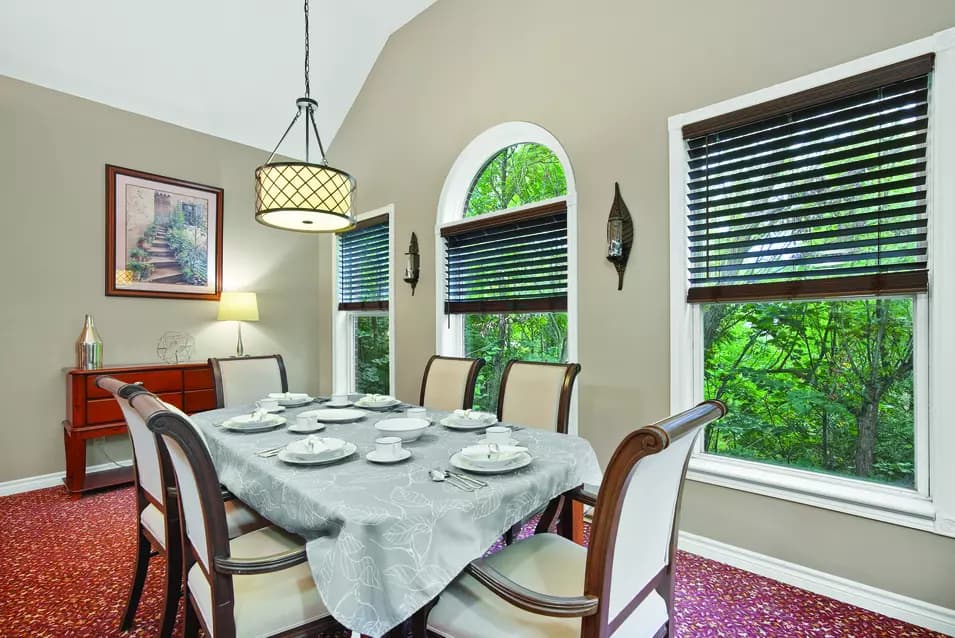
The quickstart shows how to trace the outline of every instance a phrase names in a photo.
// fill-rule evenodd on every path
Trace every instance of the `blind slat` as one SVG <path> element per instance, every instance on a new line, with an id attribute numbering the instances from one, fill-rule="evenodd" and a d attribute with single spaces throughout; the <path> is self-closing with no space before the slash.
<path id="1" fill-rule="evenodd" d="M 339 310 L 386 310 L 388 306 L 389 292 L 390 245 L 388 216 L 381 216 L 360 225 L 355 229 L 337 235 L 338 247 L 338 280 Z"/>
<path id="2" fill-rule="evenodd" d="M 768 113 L 764 118 L 753 118 L 754 108 L 744 117 L 722 116 L 722 121 L 740 124 L 686 140 L 689 302 L 819 295 L 881 293 L 921 290 L 927 261 L 926 154 L 929 77 L 923 74 L 841 95 L 822 94 L 829 98 L 815 103 L 800 102 L 798 111 Z"/>

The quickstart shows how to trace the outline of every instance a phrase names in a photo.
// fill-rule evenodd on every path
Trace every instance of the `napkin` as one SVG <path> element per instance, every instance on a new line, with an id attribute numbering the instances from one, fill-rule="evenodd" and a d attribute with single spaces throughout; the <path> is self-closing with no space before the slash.
<path id="1" fill-rule="evenodd" d="M 461 454 L 468 460 L 475 463 L 485 465 L 496 465 L 505 464 L 513 460 L 523 453 L 527 453 L 527 448 L 522 446 L 504 445 L 496 445 L 497 451 L 492 451 L 491 445 L 484 444 L 465 447 L 461 450 Z"/>
<path id="2" fill-rule="evenodd" d="M 373 394 L 369 394 L 359 399 L 359 402 L 374 403 L 380 403 L 393 401 L 395 398 L 388 395 Z"/>
<path id="3" fill-rule="evenodd" d="M 311 435 L 302 440 L 291 443 L 286 447 L 287 453 L 291 456 L 300 458 L 311 459 L 317 458 L 323 456 L 329 456 L 341 450 L 345 445 L 345 441 L 337 438 L 325 437 L 317 435 Z"/>
<path id="4" fill-rule="evenodd" d="M 454 417 L 459 420 L 470 420 L 480 422 L 492 422 L 496 420 L 496 415 L 486 412 L 471 410 L 456 409 L 453 413 Z"/>
<path id="5" fill-rule="evenodd" d="M 266 409 L 258 408 L 253 412 L 250 420 L 256 422 L 266 421 L 270 414 Z"/>
<path id="6" fill-rule="evenodd" d="M 307 399 L 310 396 L 306 393 L 298 393 L 287 392 L 283 393 L 269 393 L 267 398 L 273 399 L 289 401 L 298 401 Z"/>

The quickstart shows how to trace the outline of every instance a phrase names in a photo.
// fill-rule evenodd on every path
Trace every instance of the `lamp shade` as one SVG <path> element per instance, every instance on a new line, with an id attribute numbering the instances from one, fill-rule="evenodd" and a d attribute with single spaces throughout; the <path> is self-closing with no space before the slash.
<path id="1" fill-rule="evenodd" d="M 352 212 L 356 185 L 354 178 L 342 171 L 325 165 L 297 162 L 266 163 L 255 170 L 256 218 L 260 223 L 277 228 L 305 232 L 332 232 L 346 230 L 354 226 L 355 222 Z"/>
<path id="2" fill-rule="evenodd" d="M 259 316 L 256 293 L 252 292 L 222 292 L 219 302 L 217 320 L 224 320 L 247 321 L 259 321 Z"/>

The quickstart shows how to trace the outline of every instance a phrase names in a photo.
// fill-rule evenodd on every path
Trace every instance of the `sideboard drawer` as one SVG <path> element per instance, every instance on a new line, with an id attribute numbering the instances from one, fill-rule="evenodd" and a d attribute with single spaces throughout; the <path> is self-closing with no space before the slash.
<path id="1" fill-rule="evenodd" d="M 141 382 L 146 389 L 156 394 L 181 391 L 183 382 L 183 375 L 181 370 L 153 370 L 129 373 L 122 373 L 111 375 L 119 380 L 129 383 Z M 87 399 L 110 398 L 110 394 L 95 385 L 96 376 L 87 376 Z"/>
<path id="2" fill-rule="evenodd" d="M 100 424 L 118 422 L 123 422 L 124 418 L 121 410 L 116 400 L 111 397 L 106 399 L 95 399 L 87 401 L 87 424 L 92 426 Z M 181 392 L 158 394 L 160 399 L 181 408 L 183 403 Z"/>
<path id="3" fill-rule="evenodd" d="M 204 390 L 214 388 L 214 381 L 212 372 L 210 367 L 199 369 L 187 370 L 183 370 L 184 384 L 183 390 Z"/>
<path id="4" fill-rule="evenodd" d="M 183 410 L 188 414 L 216 409 L 217 405 L 217 401 L 216 394 L 214 389 L 207 390 L 187 391 L 184 394 L 184 405 Z"/>

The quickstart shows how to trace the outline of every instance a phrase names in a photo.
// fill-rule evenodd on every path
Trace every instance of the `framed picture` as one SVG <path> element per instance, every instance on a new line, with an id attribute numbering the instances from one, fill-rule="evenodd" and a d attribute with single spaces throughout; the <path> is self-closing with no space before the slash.
<path id="1" fill-rule="evenodd" d="M 222 229 L 223 189 L 115 166 L 106 165 L 106 295 L 112 296 L 149 297 L 187 299 L 218 300 L 221 292 L 222 272 Z"/>

